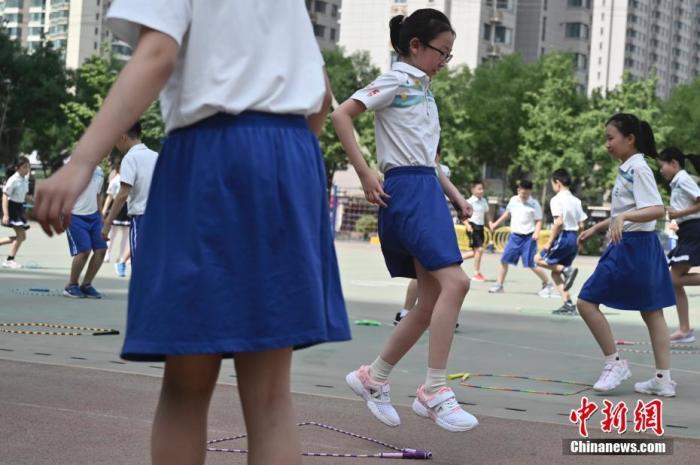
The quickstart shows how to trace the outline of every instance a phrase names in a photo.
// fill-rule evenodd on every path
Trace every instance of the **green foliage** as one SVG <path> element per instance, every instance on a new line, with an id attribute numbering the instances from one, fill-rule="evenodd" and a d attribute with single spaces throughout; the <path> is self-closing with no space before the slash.
<path id="1" fill-rule="evenodd" d="M 377 232 L 378 224 L 378 220 L 376 215 L 363 215 L 356 221 L 355 226 L 355 231 L 362 233 L 366 237 L 370 234 Z"/>
<path id="2" fill-rule="evenodd" d="M 668 101 L 663 104 L 663 119 L 670 129 L 668 136 L 668 145 L 678 147 L 686 153 L 700 154 L 700 77 L 697 77 L 692 83 L 676 87 L 673 91 Z"/>

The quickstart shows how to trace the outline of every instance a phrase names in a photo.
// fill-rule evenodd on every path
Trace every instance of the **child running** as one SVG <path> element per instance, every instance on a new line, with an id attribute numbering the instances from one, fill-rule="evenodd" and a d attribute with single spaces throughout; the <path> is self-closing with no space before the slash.
<path id="1" fill-rule="evenodd" d="M 467 219 L 472 209 L 440 169 L 436 170 L 435 155 L 440 135 L 438 112 L 430 87 L 430 79 L 450 61 L 455 34 L 447 17 L 435 9 L 418 9 L 408 17 L 396 16 L 390 20 L 390 42 L 402 61 L 393 63 L 391 71 L 382 75 L 365 88 L 358 91 L 333 112 L 332 119 L 341 142 L 362 183 L 367 200 L 379 206 L 379 235 L 386 264 L 391 276 L 417 278 L 418 304 L 399 323 L 379 355 L 369 366 L 363 366 L 347 375 L 346 382 L 356 394 L 363 397 L 371 413 L 387 426 L 399 426 L 400 419 L 390 400 L 389 376 L 393 368 L 412 347 L 426 330 L 430 329 L 427 372 L 424 384 L 418 387 L 412 411 L 450 431 L 466 431 L 478 425 L 477 419 L 462 409 L 447 384 L 446 366 L 460 308 L 469 288 L 469 279 L 460 267 L 462 261 L 452 220 L 445 197 L 450 199 L 461 219 Z M 375 111 L 375 131 L 378 166 L 385 176 L 385 183 L 366 163 L 354 136 L 352 120 L 366 110 Z"/>
<path id="2" fill-rule="evenodd" d="M 72 260 L 69 281 L 63 291 L 63 296 L 71 298 L 87 298 L 102 299 L 101 293 L 94 288 L 92 283 L 104 261 L 107 245 L 101 234 L 102 226 L 102 219 L 99 208 L 100 201 L 99 197 L 104 183 L 104 175 L 101 167 L 97 165 L 88 186 L 78 198 L 72 210 L 71 222 L 66 231 Z M 86 264 L 88 265 L 82 284 L 79 284 L 81 274 Z"/>
<path id="3" fill-rule="evenodd" d="M 480 271 L 481 262 L 484 251 L 485 235 L 485 229 L 492 220 L 490 215 L 488 202 L 484 197 L 484 184 L 482 180 L 477 180 L 471 183 L 470 191 L 472 195 L 467 201 L 471 204 L 473 212 L 469 220 L 464 223 L 469 234 L 471 249 L 462 255 L 463 260 L 474 258 L 474 274 L 471 279 L 478 282 L 484 282 L 488 279 Z"/>
<path id="4" fill-rule="evenodd" d="M 660 173 L 670 182 L 671 190 L 670 208 L 667 210 L 669 218 L 678 224 L 678 242 L 675 248 L 669 253 L 672 281 L 674 286 L 679 324 L 679 328 L 670 336 L 671 343 L 691 343 L 695 342 L 694 330 L 690 327 L 689 317 L 688 298 L 683 287 L 700 285 L 700 273 L 689 273 L 692 267 L 700 265 L 700 189 L 696 183 L 684 169 L 686 157 L 679 149 L 672 147 L 662 151 L 659 156 Z"/>
<path id="5" fill-rule="evenodd" d="M 15 234 L 12 236 L 0 239 L 0 245 L 11 245 L 10 252 L 6 259 L 2 264 L 2 268 L 17 269 L 23 267 L 15 259 L 23 242 L 26 240 L 26 232 L 30 227 L 27 221 L 24 206 L 29 189 L 29 181 L 28 179 L 31 168 L 29 159 L 25 157 L 20 157 L 14 167 L 15 171 L 7 180 L 2 191 L 2 225 L 13 229 Z"/>
<path id="6" fill-rule="evenodd" d="M 600 309 L 600 304 L 622 310 L 638 310 L 647 326 L 654 354 L 656 373 L 649 381 L 635 383 L 634 390 L 640 393 L 671 397 L 676 395 L 676 384 L 670 376 L 670 340 L 662 309 L 675 304 L 673 285 L 661 244 L 655 232 L 656 220 L 664 216 L 664 208 L 653 174 L 643 156 L 657 157 L 652 127 L 632 114 L 619 113 L 613 116 L 606 123 L 607 150 L 613 158 L 621 162 L 612 194 L 611 218 L 588 229 L 579 236 L 579 244 L 607 228 L 610 243 L 600 259 L 595 271 L 584 284 L 577 301 L 578 310 L 605 355 L 605 365 L 600 377 L 593 387 L 597 392 L 610 392 L 632 376 L 626 360 L 620 359 L 610 325 Z"/>
<path id="7" fill-rule="evenodd" d="M 550 201 L 550 210 L 553 217 L 553 224 L 549 240 L 543 247 L 541 255 L 537 256 L 535 261 L 539 267 L 551 270 L 552 279 L 564 301 L 564 305 L 551 313 L 562 315 L 575 315 L 577 311 L 569 293 L 579 270 L 571 266 L 578 253 L 577 235 L 582 228 L 587 216 L 583 210 L 580 200 L 571 193 L 570 188 L 572 180 L 568 172 L 564 169 L 556 169 L 551 176 L 551 186 L 556 194 Z"/>
<path id="8" fill-rule="evenodd" d="M 537 244 L 542 224 L 542 209 L 538 201 L 531 196 L 533 185 L 530 180 L 521 180 L 518 186 L 517 194 L 509 200 L 505 211 L 497 221 L 490 223 L 490 228 L 493 232 L 501 223 L 510 218 L 511 232 L 501 258 L 501 264 L 496 283 L 489 289 L 488 293 L 504 293 L 504 282 L 510 265 L 517 265 L 520 259 L 524 267 L 530 269 L 542 281 L 542 286 L 538 294 L 542 297 L 548 298 L 554 290 L 554 286 L 550 283 L 544 271 L 535 265 L 535 256 L 537 252 Z"/>
<path id="9" fill-rule="evenodd" d="M 47 234 L 63 231 L 72 206 L 99 161 L 157 97 L 159 90 L 167 137 L 157 163 L 141 228 L 138 257 L 132 264 L 127 325 L 122 358 L 141 361 L 165 360 L 165 371 L 152 434 L 152 462 L 157 465 L 201 465 L 205 460 L 208 407 L 223 358 L 233 357 L 248 439 L 248 464 L 261 465 L 301 464 L 300 448 L 289 384 L 292 350 L 328 341 L 348 340 L 350 336 L 330 226 L 324 164 L 317 139 L 332 98 L 324 78 L 323 61 L 304 3 L 266 0 L 210 0 L 206 2 L 187 0 L 114 0 L 106 21 L 116 36 L 136 47 L 87 131 L 77 145 L 70 162 L 39 187 L 36 215 Z M 270 225 L 269 216 L 285 218 L 284 233 Z M 177 232 L 171 227 L 175 218 L 179 219 Z"/>

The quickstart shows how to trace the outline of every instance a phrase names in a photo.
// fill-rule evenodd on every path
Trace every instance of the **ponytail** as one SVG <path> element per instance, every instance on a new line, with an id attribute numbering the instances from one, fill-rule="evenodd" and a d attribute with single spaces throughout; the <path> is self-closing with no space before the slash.
<path id="1" fill-rule="evenodd" d="M 399 15 L 392 17 L 389 24 L 391 45 L 399 56 L 404 57 L 409 55 L 410 41 L 416 37 L 424 46 L 434 39 L 440 34 L 444 32 L 448 32 L 455 33 L 447 16 L 443 13 L 437 10 L 429 8 L 415 10 L 410 16 Z"/>
<path id="2" fill-rule="evenodd" d="M 656 158 L 658 155 L 653 131 L 650 125 L 647 121 L 640 121 L 640 130 L 636 139 L 636 148 L 645 155 L 652 158 Z"/>
<path id="3" fill-rule="evenodd" d="M 694 154 L 688 154 L 684 156 L 691 164 L 695 170 L 696 172 L 700 174 L 700 155 Z"/>

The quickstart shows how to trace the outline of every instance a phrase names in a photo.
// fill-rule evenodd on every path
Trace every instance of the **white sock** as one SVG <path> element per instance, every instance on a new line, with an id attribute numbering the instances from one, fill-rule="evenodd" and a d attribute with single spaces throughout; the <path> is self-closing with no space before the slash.
<path id="1" fill-rule="evenodd" d="M 426 393 L 431 394 L 436 392 L 442 387 L 447 385 L 447 369 L 434 369 L 429 367 L 427 370 L 426 378 L 424 386 Z"/>
<path id="2" fill-rule="evenodd" d="M 402 318 L 406 316 L 409 312 L 409 310 L 402 308 L 400 311 L 400 317 Z"/>
<path id="3" fill-rule="evenodd" d="M 656 372 L 656 377 L 660 380 L 669 381 L 671 380 L 670 373 L 670 369 L 663 370 L 657 369 Z"/>
<path id="4" fill-rule="evenodd" d="M 369 369 L 371 377 L 376 381 L 383 383 L 387 381 L 390 374 L 394 366 L 385 361 L 380 357 L 378 356 L 374 362 L 370 365 Z"/>
<path id="5" fill-rule="evenodd" d="M 606 363 L 610 363 L 620 361 L 619 353 L 617 352 L 605 357 Z"/>

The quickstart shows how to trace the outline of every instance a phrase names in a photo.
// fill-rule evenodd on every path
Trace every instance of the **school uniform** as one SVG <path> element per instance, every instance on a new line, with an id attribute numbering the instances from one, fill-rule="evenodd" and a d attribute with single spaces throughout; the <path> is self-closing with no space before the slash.
<path id="1" fill-rule="evenodd" d="M 113 226 L 130 226 L 131 222 L 128 213 L 128 207 L 126 203 L 125 203 L 115 219 L 111 222 Z M 112 199 L 115 199 L 121 187 L 121 178 L 119 174 L 116 174 L 109 183 L 106 193 L 112 197 Z"/>
<path id="2" fill-rule="evenodd" d="M 589 302 L 623 310 L 651 311 L 675 305 L 675 296 L 665 256 L 659 239 L 655 231 L 656 220 L 641 223 L 625 221 L 623 228 L 622 240 L 617 244 L 610 244 L 602 255 L 594 272 L 585 283 L 578 297 Z M 653 173 L 644 159 L 643 153 L 634 155 L 620 165 L 612 194 L 611 219 L 626 212 L 653 206 L 663 206 Z"/>
<path id="3" fill-rule="evenodd" d="M 562 219 L 563 225 L 549 250 L 543 250 L 541 254 L 547 264 L 552 265 L 560 264 L 566 267 L 572 264 L 578 252 L 578 247 L 577 240 L 579 228 L 579 224 L 588 218 L 581 205 L 581 201 L 568 190 L 562 190 L 550 200 L 550 209 L 553 217 Z"/>
<path id="4" fill-rule="evenodd" d="M 384 191 L 391 196 L 386 202 L 388 207 L 379 209 L 378 231 L 385 262 L 391 276 L 416 278 L 414 258 L 426 269 L 432 271 L 462 262 L 452 219 L 443 191 L 437 179 L 435 157 L 440 135 L 440 127 L 436 103 L 430 88 L 430 77 L 422 71 L 406 63 L 397 62 L 392 65 L 392 70 L 380 76 L 366 87 L 354 93 L 351 98 L 364 104 L 367 109 L 375 112 L 375 132 L 378 166 L 384 177 Z"/>
<path id="5" fill-rule="evenodd" d="M 537 251 L 537 241 L 532 237 L 535 231 L 536 222 L 542 220 L 542 209 L 538 201 L 531 197 L 524 201 L 518 195 L 514 195 L 509 201 L 505 210 L 510 212 L 510 225 L 511 231 L 503 253 L 501 259 L 502 264 L 517 265 L 520 259 L 525 268 L 535 268 L 535 263 L 534 258 Z"/>
<path id="6" fill-rule="evenodd" d="M 152 180 L 158 156 L 157 152 L 148 149 L 145 144 L 141 143 L 131 147 L 122 160 L 120 167 L 120 182 L 130 185 L 132 189 L 127 199 L 127 210 L 130 220 L 130 228 L 129 235 L 132 265 L 136 258 L 142 224 L 143 216 L 145 212 Z"/>
<path id="7" fill-rule="evenodd" d="M 696 266 L 700 265 L 700 211 L 674 220 L 679 224 L 677 245 L 670 252 L 668 256 L 670 266 L 679 265 L 685 265 Z M 700 197 L 700 188 L 685 170 L 680 170 L 674 177 L 671 183 L 671 199 L 670 204 L 672 209 L 677 210 L 683 210 L 694 205 Z"/>
<path id="8" fill-rule="evenodd" d="M 216 353 L 230 358 L 235 353 L 308 346 L 323 342 L 349 340 L 350 334 L 329 220 L 324 161 L 316 137 L 309 129 L 305 117 L 320 110 L 325 92 L 323 61 L 303 2 L 277 2 L 253 0 L 196 2 L 189 0 L 114 0 L 108 15 L 108 25 L 117 37 L 135 46 L 141 26 L 165 33 L 179 44 L 178 61 L 160 99 L 167 135 L 153 175 L 146 211 L 138 230 L 139 259 L 133 262 L 126 336 L 121 357 L 132 360 L 161 360 L 167 355 Z M 127 182 L 127 174 L 121 169 L 122 182 Z"/>
<path id="9" fill-rule="evenodd" d="M 94 171 L 90 182 L 86 188 L 77 199 L 71 215 L 71 222 L 66 230 L 69 248 L 71 256 L 75 256 L 81 253 L 93 250 L 98 250 L 107 249 L 107 245 L 102 236 L 102 219 L 97 202 L 97 198 L 102 188 L 104 181 L 104 175 L 102 169 L 98 166 Z"/>
<path id="10" fill-rule="evenodd" d="M 488 201 L 482 197 L 480 199 L 473 195 L 467 200 L 472 207 L 473 212 L 471 217 L 469 219 L 469 223 L 472 229 L 470 236 L 470 247 L 473 249 L 477 249 L 483 247 L 485 240 L 485 232 L 484 234 L 486 214 L 488 211 Z"/>
<path id="11" fill-rule="evenodd" d="M 14 228 L 21 228 L 27 231 L 30 227 L 27 221 L 24 205 L 29 188 L 29 182 L 28 177 L 21 176 L 18 171 L 11 175 L 3 188 L 3 193 L 8 196 L 8 208 L 9 224 L 3 226 Z"/>

